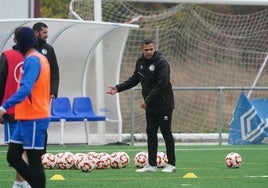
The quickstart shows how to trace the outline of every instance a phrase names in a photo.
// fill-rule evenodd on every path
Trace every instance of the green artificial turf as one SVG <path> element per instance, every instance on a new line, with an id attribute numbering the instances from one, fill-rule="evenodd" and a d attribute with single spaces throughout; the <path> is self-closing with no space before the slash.
<path id="1" fill-rule="evenodd" d="M 241 146 L 176 146 L 176 163 L 177 171 L 174 173 L 163 173 L 160 168 L 156 173 L 145 172 L 147 173 L 139 173 L 135 172 L 136 168 L 134 164 L 134 157 L 137 152 L 142 151 L 146 151 L 146 146 L 56 146 L 48 146 L 47 151 L 51 153 L 56 154 L 60 152 L 69 151 L 75 154 L 80 152 L 84 153 L 92 151 L 99 152 L 106 152 L 110 154 L 116 151 L 124 151 L 130 156 L 131 160 L 130 164 L 126 168 L 118 169 L 104 169 L 94 170 L 88 173 L 80 171 L 76 169 L 67 170 L 63 170 L 55 168 L 50 170 L 45 170 L 46 176 L 46 188 L 57 188 L 61 187 L 68 188 L 106 187 L 113 188 L 178 188 L 180 187 L 193 188 L 249 188 L 266 187 L 268 184 L 268 165 L 267 161 L 268 145 L 243 145 Z M 13 168 L 8 166 L 6 159 L 7 146 L 0 146 L 0 187 L 12 187 L 13 181 L 15 176 L 15 172 Z M 243 161 L 241 167 L 237 169 L 231 169 L 226 167 L 224 163 L 225 156 L 231 152 L 236 152 L 241 155 Z M 56 175 L 64 178 L 64 180 L 50 180 Z M 165 151 L 164 146 L 159 146 L 159 151 Z"/>

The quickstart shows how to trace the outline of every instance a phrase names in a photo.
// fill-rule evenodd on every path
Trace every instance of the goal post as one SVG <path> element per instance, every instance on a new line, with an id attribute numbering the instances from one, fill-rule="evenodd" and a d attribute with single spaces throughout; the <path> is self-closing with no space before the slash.
<path id="1" fill-rule="evenodd" d="M 252 87 L 255 87 L 258 81 L 266 66 L 268 62 L 268 51 L 267 54 L 265 58 L 263 63 L 262 64 L 262 65 L 259 70 L 258 75 L 257 73 L 256 77 L 253 82 Z M 250 98 L 253 91 L 254 90 L 250 90 L 247 95 L 248 98 Z"/>

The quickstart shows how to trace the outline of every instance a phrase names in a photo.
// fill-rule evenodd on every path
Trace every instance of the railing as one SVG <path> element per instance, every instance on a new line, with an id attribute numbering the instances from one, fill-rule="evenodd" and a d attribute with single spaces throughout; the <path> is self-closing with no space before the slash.
<path id="1" fill-rule="evenodd" d="M 219 141 L 219 145 L 222 145 L 222 137 L 223 117 L 222 113 L 223 99 L 223 92 L 226 90 L 234 90 L 241 91 L 250 90 L 248 91 L 257 90 L 268 90 L 268 87 L 230 87 L 221 86 L 217 87 L 173 87 L 173 91 L 186 91 L 201 90 L 205 90 L 218 91 L 218 107 L 219 105 L 218 114 L 218 127 Z M 131 89 L 131 137 L 130 139 L 132 147 L 134 144 L 135 120 L 135 110 L 134 106 L 135 102 L 135 93 L 136 91 L 140 91 L 143 89 L 140 87 L 135 87 Z"/>

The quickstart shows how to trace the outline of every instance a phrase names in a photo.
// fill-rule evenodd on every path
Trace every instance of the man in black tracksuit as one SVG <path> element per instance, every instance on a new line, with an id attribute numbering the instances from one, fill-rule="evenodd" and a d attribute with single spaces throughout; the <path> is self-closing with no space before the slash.
<path id="1" fill-rule="evenodd" d="M 48 27 L 45 23 L 41 22 L 38 22 L 33 25 L 33 30 L 35 31 L 35 35 L 37 40 L 37 44 L 35 47 L 37 50 L 45 56 L 47 57 L 49 63 L 50 69 L 50 95 L 51 99 L 53 99 L 57 98 L 58 94 L 59 80 L 60 79 L 59 74 L 59 69 L 57 60 L 56 55 L 54 49 L 51 45 L 46 42 L 46 40 L 48 36 Z M 46 153 L 46 149 L 48 136 L 46 132 L 45 146 L 44 153 Z"/>
<path id="2" fill-rule="evenodd" d="M 119 92 L 129 89 L 135 86 L 140 83 L 142 87 L 142 93 L 144 100 L 140 107 L 146 110 L 146 117 L 147 125 L 146 129 L 147 135 L 148 152 L 149 156 L 148 164 L 141 169 L 137 170 L 137 172 L 144 172 L 148 171 L 153 172 L 157 171 L 157 153 L 158 141 L 157 136 L 158 128 L 160 127 L 161 132 L 165 141 L 168 160 L 168 164 L 166 166 L 162 171 L 165 172 L 175 172 L 175 154 L 174 139 L 171 130 L 172 114 L 174 107 L 174 98 L 173 93 L 172 86 L 170 82 L 170 68 L 168 63 L 165 57 L 159 52 L 155 50 L 154 44 L 152 40 L 144 40 L 142 44 L 142 56 L 137 59 L 135 70 L 133 74 L 130 78 L 123 82 L 114 86 L 109 87 L 107 93 L 112 95 Z"/>
<path id="3" fill-rule="evenodd" d="M 46 42 L 46 38 L 48 37 L 48 27 L 45 23 L 41 22 L 40 22 L 33 24 L 33 30 L 35 31 L 36 39 L 37 37 L 37 42 L 36 49 L 40 52 L 47 57 L 48 60 L 50 65 L 51 75 L 51 90 L 50 92 L 51 98 L 56 98 L 58 94 L 59 80 L 59 69 L 57 60 L 56 55 L 54 49 L 51 45 Z"/>

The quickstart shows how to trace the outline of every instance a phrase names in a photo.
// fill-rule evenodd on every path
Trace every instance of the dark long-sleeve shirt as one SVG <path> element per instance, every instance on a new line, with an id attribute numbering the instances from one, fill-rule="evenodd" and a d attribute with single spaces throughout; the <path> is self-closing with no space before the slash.
<path id="1" fill-rule="evenodd" d="M 140 83 L 142 87 L 142 94 L 145 102 L 147 106 L 146 111 L 156 112 L 173 109 L 174 107 L 174 98 L 172 88 L 170 81 L 170 68 L 168 63 L 165 57 L 161 53 L 156 51 L 151 59 L 146 59 L 143 55 L 137 59 L 135 70 L 132 76 L 125 81 L 120 84 L 116 85 L 118 92 L 124 91 L 133 87 Z"/>
<path id="2" fill-rule="evenodd" d="M 45 41 L 38 41 L 38 43 L 36 47 L 37 50 L 47 57 L 48 60 L 50 65 L 51 77 L 50 81 L 51 83 L 51 89 L 50 94 L 55 96 L 56 98 L 58 95 L 58 90 L 60 77 L 59 72 L 59 68 L 55 52 L 54 48 L 49 44 Z"/>

